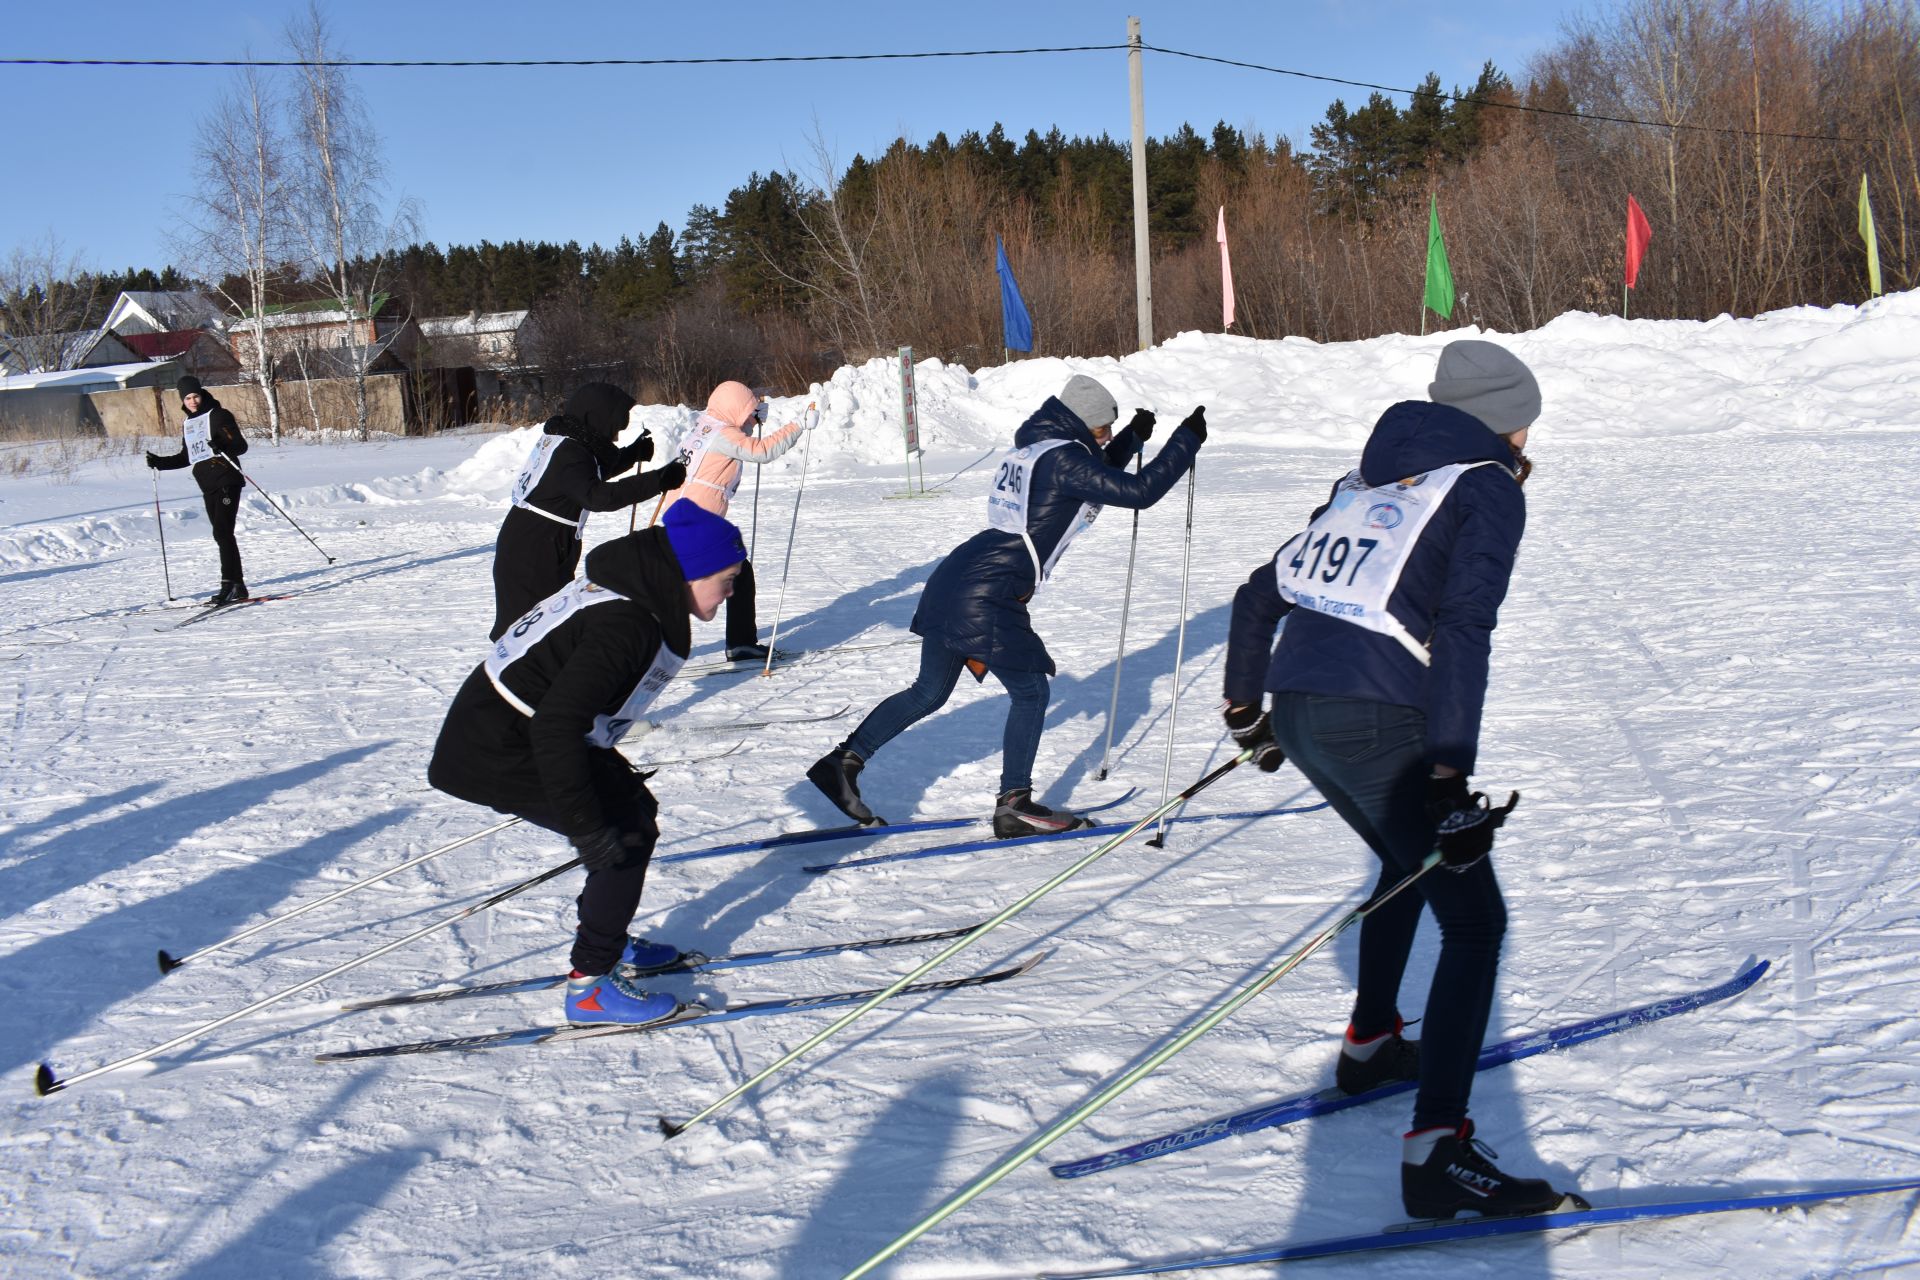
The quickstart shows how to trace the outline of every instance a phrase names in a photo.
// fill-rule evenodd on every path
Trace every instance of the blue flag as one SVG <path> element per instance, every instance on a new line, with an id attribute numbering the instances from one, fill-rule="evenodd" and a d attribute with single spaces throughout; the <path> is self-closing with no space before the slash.
<path id="1" fill-rule="evenodd" d="M 1003 345 L 1008 349 L 1031 352 L 1033 338 L 1032 323 L 1015 280 L 1001 240 L 996 235 L 997 269 L 1001 287 L 1004 338 Z"/>

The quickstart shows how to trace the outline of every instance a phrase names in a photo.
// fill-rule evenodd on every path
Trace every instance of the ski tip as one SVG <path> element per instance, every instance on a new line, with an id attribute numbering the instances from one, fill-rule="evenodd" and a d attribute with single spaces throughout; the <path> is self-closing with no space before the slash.
<path id="1" fill-rule="evenodd" d="M 37 1069 L 35 1079 L 36 1095 L 44 1097 L 65 1087 L 55 1076 L 50 1064 L 42 1062 Z"/>
<path id="2" fill-rule="evenodd" d="M 180 966 L 184 962 L 173 958 L 167 950 L 161 948 L 157 953 L 157 961 L 160 973 L 164 976 Z"/>
<path id="3" fill-rule="evenodd" d="M 686 1125 L 676 1124 L 661 1116 L 658 1120 L 658 1127 L 664 1138 L 670 1140 L 685 1131 Z"/>

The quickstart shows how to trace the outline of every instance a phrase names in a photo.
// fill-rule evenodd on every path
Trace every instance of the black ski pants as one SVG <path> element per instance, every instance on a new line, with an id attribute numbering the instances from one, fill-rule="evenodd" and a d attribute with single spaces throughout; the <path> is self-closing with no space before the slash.
<path id="1" fill-rule="evenodd" d="M 1458 873 L 1438 867 L 1368 916 L 1361 924 L 1356 996 L 1351 1019 L 1355 1037 L 1368 1038 L 1396 1029 L 1398 993 L 1423 906 L 1431 909 L 1442 939 L 1421 1025 L 1419 1078 L 1412 1128 L 1455 1127 L 1467 1116 L 1469 1096 L 1492 1005 L 1507 912 L 1489 857 Z M 1425 759 L 1424 715 L 1411 708 L 1366 700 L 1276 692 L 1271 713 L 1275 739 L 1293 762 L 1382 862 L 1375 894 L 1417 870 L 1433 847 L 1435 827 L 1424 811 L 1429 767 Z"/>
<path id="2" fill-rule="evenodd" d="M 755 600 L 755 579 L 751 563 L 743 561 L 740 572 L 734 581 L 733 592 L 726 605 L 725 642 L 728 649 L 757 644 L 757 624 Z"/>
<path id="3" fill-rule="evenodd" d="M 498 535 L 492 571 L 497 611 L 488 637 L 497 641 L 513 624 L 542 601 L 568 584 L 574 578 L 581 556 L 582 542 L 573 528 L 515 507 L 509 512 Z"/>
<path id="4" fill-rule="evenodd" d="M 235 533 L 239 502 L 243 489 L 237 486 L 202 491 L 204 503 L 218 550 L 222 582 L 243 582 L 242 562 Z"/>

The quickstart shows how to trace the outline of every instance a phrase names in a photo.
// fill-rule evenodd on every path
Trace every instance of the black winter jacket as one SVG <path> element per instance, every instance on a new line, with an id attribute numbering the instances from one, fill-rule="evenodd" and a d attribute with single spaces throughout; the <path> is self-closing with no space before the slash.
<path id="1" fill-rule="evenodd" d="M 607 815 L 593 785 L 590 763 L 596 754 L 614 754 L 586 741 L 596 716 L 615 714 L 653 663 L 661 644 L 684 658 L 692 644 L 685 581 L 664 530 L 651 527 L 598 546 L 586 557 L 586 579 L 628 597 L 579 610 L 505 670 L 504 683 L 536 712 L 529 718 L 502 699 L 481 665 L 472 672 L 456 696 L 437 741 L 427 778 L 436 789 L 510 814 L 530 810 L 557 815 L 553 828 L 570 837 L 587 835 L 607 825 Z"/>
<path id="2" fill-rule="evenodd" d="M 1055 665 L 1031 624 L 1027 607 L 1037 584 L 1033 560 L 1020 536 L 989 528 L 974 535 L 948 555 L 929 577 L 910 629 L 992 669 L 1056 673 Z M 1167 493 L 1191 465 L 1199 444 L 1192 432 L 1176 429 L 1151 463 L 1135 475 L 1122 467 L 1141 447 L 1130 429 L 1117 434 L 1103 453 L 1086 425 L 1057 398 L 1050 397 L 1021 427 L 1014 438 L 1016 448 L 1059 438 L 1073 443 L 1047 452 L 1033 466 L 1028 499 L 1030 537 L 1043 564 L 1086 502 L 1129 509 L 1149 508 Z"/>
<path id="3" fill-rule="evenodd" d="M 1272 561 L 1254 571 L 1234 597 L 1225 676 L 1225 695 L 1235 705 L 1257 704 L 1264 690 L 1354 698 L 1412 707 L 1426 716 L 1426 759 L 1470 774 L 1474 768 L 1489 668 L 1490 642 L 1525 527 L 1526 508 L 1510 447 L 1479 420 L 1453 406 L 1408 400 L 1385 411 L 1364 448 L 1360 468 L 1363 482 L 1376 487 L 1455 463 L 1495 462 L 1464 472 L 1425 528 L 1387 604 L 1392 614 L 1430 650 L 1431 666 L 1423 666 L 1395 639 L 1311 610 L 1295 609 L 1279 592 Z M 1286 624 L 1276 647 L 1272 636 L 1283 617 Z"/>
<path id="4" fill-rule="evenodd" d="M 244 486 L 244 477 L 235 465 L 227 460 L 247 453 L 248 444 L 231 413 L 209 394 L 202 390 L 201 394 L 211 407 L 202 411 L 211 413 L 210 441 L 216 452 L 216 457 L 192 466 L 192 474 L 202 491 L 209 494 Z M 156 470 L 182 469 L 190 465 L 183 436 L 181 448 L 176 454 L 148 454 Z"/>

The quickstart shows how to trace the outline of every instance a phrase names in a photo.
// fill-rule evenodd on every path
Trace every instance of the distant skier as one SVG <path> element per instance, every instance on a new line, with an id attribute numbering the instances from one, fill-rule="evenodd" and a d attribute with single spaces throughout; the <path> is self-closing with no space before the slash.
<path id="1" fill-rule="evenodd" d="M 437 789 L 567 836 L 586 868 L 564 1010 L 570 1022 L 641 1023 L 660 1020 L 677 1009 L 674 997 L 643 990 L 633 979 L 669 966 L 680 957 L 675 947 L 627 936 L 658 835 L 656 799 L 615 746 L 679 668 L 691 648 L 690 616 L 710 622 L 731 590 L 746 553 L 737 527 L 692 504 L 680 504 L 662 524 L 599 545 L 586 556 L 586 572 L 516 621 L 457 692 L 434 749 L 427 779 Z"/>
<path id="2" fill-rule="evenodd" d="M 512 487 L 512 504 L 497 538 L 493 572 L 497 612 L 489 635 L 496 640 L 524 613 L 572 579 L 579 564 L 587 512 L 614 511 L 654 497 L 681 484 L 685 471 L 678 462 L 622 480 L 612 479 L 651 457 L 654 445 L 647 434 L 624 448 L 613 443 L 626 428 L 635 399 L 610 383 L 594 382 L 583 385 L 567 399 L 562 414 L 549 418 Z"/>
<path id="3" fill-rule="evenodd" d="M 1550 1212 L 1565 1198 L 1545 1181 L 1512 1177 L 1492 1164 L 1466 1111 L 1493 997 L 1507 913 L 1488 853 L 1517 796 L 1495 808 L 1467 783 L 1476 762 L 1491 640 L 1526 521 L 1522 484 L 1532 467 L 1522 451 L 1542 401 L 1533 373 L 1496 343 L 1463 339 L 1443 348 L 1427 401 L 1400 402 L 1385 410 L 1364 447 L 1359 467 L 1340 480 L 1311 523 L 1237 589 L 1225 668 L 1226 722 L 1232 735 L 1269 773 L 1289 758 L 1381 859 L 1380 889 L 1415 871 L 1435 848 L 1446 864 L 1370 914 L 1361 925 L 1357 993 L 1335 1073 L 1339 1088 L 1353 1094 L 1392 1081 L 1418 1080 L 1412 1127 L 1403 1140 L 1401 1179 L 1404 1208 L 1415 1218 L 1450 1218 L 1463 1209 L 1490 1215 Z M 1423 903 L 1432 910 L 1442 939 L 1418 1043 L 1403 1038 L 1397 996 Z M 1273 694 L 1271 711 L 1262 711 L 1263 690 Z"/>
<path id="4" fill-rule="evenodd" d="M 1031 774 L 1043 726 L 1054 663 L 1032 626 L 1027 606 L 1075 537 L 1091 524 L 1104 505 L 1143 510 L 1160 500 L 1189 468 L 1207 432 L 1202 408 L 1194 409 L 1151 463 L 1135 474 L 1122 469 L 1150 437 L 1155 415 L 1141 408 L 1118 435 L 1111 434 L 1119 409 L 1112 395 L 1092 377 L 1076 375 L 1023 424 L 999 464 L 988 502 L 988 526 L 952 551 L 931 574 L 910 627 L 922 640 L 919 675 L 911 686 L 882 701 L 849 737 L 811 767 L 806 776 L 845 813 L 862 824 L 877 821 L 858 790 L 858 776 L 874 753 L 906 728 L 944 706 L 964 669 L 981 682 L 990 671 L 1010 694 L 993 828 L 1001 838 L 1087 826 L 1086 818 L 1033 801 Z"/>
<path id="5" fill-rule="evenodd" d="M 789 424 L 762 439 L 748 434 L 748 425 L 765 423 L 768 404 L 742 382 L 728 381 L 717 385 L 680 446 L 679 460 L 688 469 L 683 485 L 664 500 L 668 510 L 684 499 L 722 517 L 728 514 L 730 502 L 740 483 L 744 463 L 764 465 L 786 454 L 818 421 L 818 411 L 810 407 L 801 421 Z M 755 582 L 752 564 L 744 565 L 727 608 L 725 638 L 727 658 L 737 661 L 765 660 L 768 649 L 759 643 L 755 610 Z"/>
<path id="6" fill-rule="evenodd" d="M 193 375 L 183 375 L 175 383 L 186 415 L 181 452 L 165 455 L 145 452 L 146 466 L 156 470 L 172 470 L 192 466 L 192 475 L 200 487 L 219 555 L 221 582 L 220 590 L 206 602 L 210 607 L 249 600 L 235 529 L 239 503 L 245 480 L 234 459 L 247 452 L 248 444 L 232 416 Z"/>

